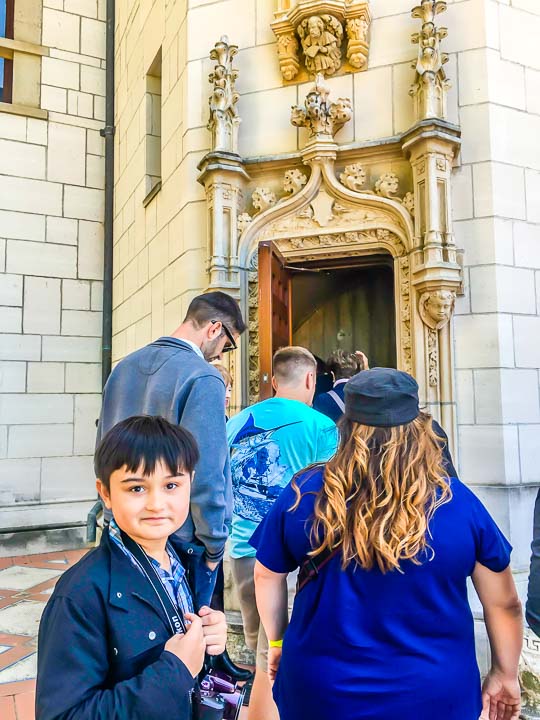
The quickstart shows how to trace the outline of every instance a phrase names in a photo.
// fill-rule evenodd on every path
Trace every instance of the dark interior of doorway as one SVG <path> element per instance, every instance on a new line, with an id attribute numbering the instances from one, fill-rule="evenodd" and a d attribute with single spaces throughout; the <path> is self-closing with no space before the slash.
<path id="1" fill-rule="evenodd" d="M 393 261 L 389 255 L 377 255 L 368 257 L 330 262 L 303 263 L 301 267 L 295 264 L 292 276 L 292 344 L 305 346 L 322 359 L 326 359 L 334 349 L 341 348 L 348 351 L 361 350 L 368 356 L 371 366 L 396 367 L 395 307 Z"/>

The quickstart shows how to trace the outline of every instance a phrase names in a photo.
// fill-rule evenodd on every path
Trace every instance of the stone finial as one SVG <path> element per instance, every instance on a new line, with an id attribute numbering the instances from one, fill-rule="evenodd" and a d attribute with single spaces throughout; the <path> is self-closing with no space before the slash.
<path id="1" fill-rule="evenodd" d="M 310 138 L 333 139 L 335 134 L 352 118 L 352 104 L 349 98 L 339 98 L 331 104 L 328 99 L 330 91 L 328 87 L 324 82 L 323 74 L 317 74 L 314 86 L 305 99 L 304 108 L 300 106 L 293 106 L 291 112 L 291 122 L 294 126 L 307 128 L 310 133 Z"/>
<path id="2" fill-rule="evenodd" d="M 210 53 L 210 58 L 217 62 L 208 80 L 213 84 L 213 90 L 209 99 L 210 115 L 208 127 L 212 134 L 212 150 L 226 151 L 234 153 L 238 153 L 238 127 L 241 121 L 238 115 L 236 106 L 239 96 L 235 89 L 235 82 L 238 76 L 238 71 L 232 67 L 233 59 L 238 51 L 238 46 L 230 45 L 227 36 L 222 36 Z"/>
<path id="3" fill-rule="evenodd" d="M 446 325 L 449 321 L 453 312 L 456 298 L 455 292 L 448 290 L 435 290 L 423 293 L 419 300 L 419 310 L 422 320 L 427 327 L 433 330 L 439 330 Z"/>
<path id="4" fill-rule="evenodd" d="M 346 31 L 348 40 L 347 49 L 347 57 L 350 64 L 353 68 L 362 69 L 367 65 L 369 50 L 368 36 L 370 24 L 366 15 L 361 15 L 347 20 Z"/>
<path id="5" fill-rule="evenodd" d="M 412 34 L 412 42 L 419 45 L 418 57 L 413 66 L 416 71 L 415 81 L 409 92 L 415 100 L 417 120 L 436 117 L 444 119 L 446 115 L 447 93 L 450 85 L 443 67 L 450 57 L 441 51 L 439 42 L 447 36 L 447 28 L 435 26 L 436 16 L 447 9 L 446 0 L 421 0 L 421 4 L 412 10 L 412 17 L 422 19 L 421 33 Z"/>

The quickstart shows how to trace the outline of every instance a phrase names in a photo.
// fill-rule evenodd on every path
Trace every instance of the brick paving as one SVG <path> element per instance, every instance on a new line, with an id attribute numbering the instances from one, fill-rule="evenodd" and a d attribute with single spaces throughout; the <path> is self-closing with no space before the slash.
<path id="1" fill-rule="evenodd" d="M 37 634 L 40 617 L 56 582 L 62 573 L 78 561 L 88 550 L 76 550 L 0 558 L 0 719 L 5 720 L 34 720 L 35 683 L 37 660 Z"/>
<path id="2" fill-rule="evenodd" d="M 35 720 L 35 684 L 37 661 L 37 634 L 40 617 L 56 582 L 62 573 L 78 561 L 88 550 L 76 550 L 0 558 L 0 720 Z M 240 716 L 241 720 L 247 720 L 247 708 L 243 708 Z"/>

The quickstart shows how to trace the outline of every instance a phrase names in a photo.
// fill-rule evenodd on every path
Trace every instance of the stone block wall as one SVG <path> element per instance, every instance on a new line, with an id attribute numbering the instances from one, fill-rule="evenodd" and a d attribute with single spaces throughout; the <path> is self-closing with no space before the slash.
<path id="1" fill-rule="evenodd" d="M 0 525 L 2 529 L 84 522 L 95 497 L 92 460 L 101 389 L 101 328 L 103 233 L 104 144 L 99 132 L 104 123 L 105 0 L 42 0 L 41 43 L 49 53 L 41 59 L 41 107 L 43 119 L 24 115 L 24 108 L 18 107 L 15 115 L 4 106 L 0 115 Z"/>

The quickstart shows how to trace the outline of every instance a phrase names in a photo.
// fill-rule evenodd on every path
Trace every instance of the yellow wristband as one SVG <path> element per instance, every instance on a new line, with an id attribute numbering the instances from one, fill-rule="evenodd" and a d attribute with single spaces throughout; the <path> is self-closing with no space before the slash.
<path id="1" fill-rule="evenodd" d="M 282 648 L 283 644 L 283 640 L 282 639 L 280 640 L 274 640 L 269 641 L 269 646 L 272 648 Z"/>

